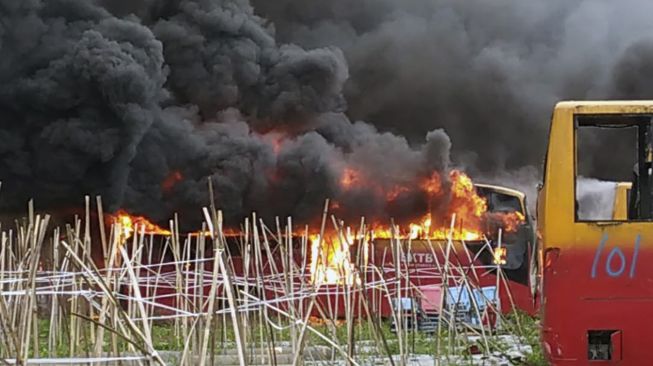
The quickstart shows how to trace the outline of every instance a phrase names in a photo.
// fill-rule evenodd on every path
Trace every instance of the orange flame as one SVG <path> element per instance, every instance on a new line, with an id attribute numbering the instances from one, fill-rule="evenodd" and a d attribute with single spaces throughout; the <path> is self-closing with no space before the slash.
<path id="1" fill-rule="evenodd" d="M 485 232 L 485 221 L 488 208 L 486 200 L 479 196 L 470 177 L 461 171 L 453 170 L 448 174 L 447 191 L 440 173 L 434 172 L 418 186 L 430 199 L 430 205 L 436 197 L 449 194 L 447 199 L 437 201 L 447 205 L 434 211 L 430 210 L 413 222 L 398 226 L 395 235 L 389 227 L 373 223 L 371 236 L 357 239 L 348 229 L 344 234 L 327 233 L 323 239 L 315 234 L 309 236 L 311 248 L 310 274 L 312 283 L 319 285 L 353 285 L 361 281 L 351 260 L 350 249 L 356 242 L 363 244 L 363 261 L 367 261 L 369 254 L 368 239 L 397 237 L 404 239 L 460 240 L 469 241 L 482 239 Z M 171 232 L 156 225 L 144 217 L 132 215 L 121 209 L 112 218 L 114 223 L 119 224 L 121 229 L 121 244 L 134 235 L 134 231 L 141 230 L 148 234 L 171 235 Z M 518 227 L 524 220 L 524 216 L 519 212 L 499 214 L 500 221 L 506 232 L 516 231 Z M 346 167 L 343 171 L 340 182 L 345 190 L 362 183 L 360 172 Z M 403 193 L 412 191 L 409 186 L 397 185 L 384 194 L 389 203 Z M 339 209 L 345 206 L 333 200 L 330 209 Z M 226 229 L 225 235 L 239 235 L 236 231 Z M 181 173 L 176 172 L 171 179 L 180 179 Z M 208 233 L 197 232 L 190 235 L 208 235 Z M 452 227 L 451 220 L 455 214 L 456 219 Z"/>
<path id="2" fill-rule="evenodd" d="M 517 211 L 507 213 L 494 213 L 493 216 L 497 217 L 501 222 L 504 232 L 516 232 L 521 224 L 525 223 L 525 218 L 523 214 Z"/>
<path id="3" fill-rule="evenodd" d="M 341 186 L 345 189 L 349 189 L 353 186 L 357 185 L 358 184 L 360 180 L 360 176 L 359 172 L 353 169 L 349 168 L 345 168 L 342 175 L 340 182 Z"/>
<path id="4" fill-rule="evenodd" d="M 175 185 L 183 179 L 183 176 L 180 171 L 173 171 L 165 178 L 161 185 L 163 191 L 167 192 L 171 190 Z"/>
<path id="5" fill-rule="evenodd" d="M 350 286 L 356 283 L 361 283 L 351 259 L 350 252 L 350 248 L 355 242 L 355 238 L 348 229 L 345 234 L 339 235 L 340 234 L 326 235 L 322 241 L 319 234 L 310 236 L 311 248 L 311 258 L 310 265 L 311 283 L 318 285 L 346 285 Z M 368 251 L 367 240 L 363 240 L 364 249 L 364 260 L 367 261 Z"/>
<path id="6" fill-rule="evenodd" d="M 454 202 L 454 210 L 457 214 L 458 218 L 463 220 L 466 219 L 481 218 L 487 211 L 487 204 L 486 200 L 478 195 L 470 177 L 464 173 L 457 170 L 452 170 L 450 174 L 450 179 L 452 183 L 451 187 L 452 193 L 452 199 Z"/>
<path id="7" fill-rule="evenodd" d="M 121 242 L 125 241 L 131 237 L 135 231 L 143 230 L 145 234 L 167 235 L 171 235 L 171 232 L 153 223 L 143 216 L 139 216 L 131 215 L 124 210 L 120 209 L 112 218 L 114 224 L 120 225 L 121 233 Z"/>
<path id="8" fill-rule="evenodd" d="M 450 185 L 450 197 L 443 217 L 434 217 L 430 211 L 416 222 L 410 223 L 404 227 L 399 227 L 399 232 L 395 235 L 401 238 L 445 240 L 451 235 L 451 240 L 480 240 L 483 236 L 483 217 L 487 211 L 487 203 L 485 199 L 479 196 L 469 176 L 459 170 L 452 170 L 449 175 Z M 434 172 L 421 183 L 420 187 L 431 199 L 445 194 L 440 173 Z M 392 229 L 378 225 L 374 225 L 374 236 L 378 238 L 392 238 Z M 403 191 L 400 187 L 394 187 L 386 197 L 390 201 Z M 451 227 L 451 220 L 454 214 L 456 218 L 455 226 Z"/>
<path id="9" fill-rule="evenodd" d="M 436 172 L 433 172 L 432 175 L 421 184 L 421 188 L 431 197 L 439 195 L 442 193 L 442 184 L 440 175 Z"/>
<path id="10" fill-rule="evenodd" d="M 383 226 L 374 226 L 373 233 L 374 238 L 385 239 L 395 238 L 416 240 L 420 239 L 439 240 L 447 240 L 451 234 L 451 240 L 462 241 L 467 241 L 480 240 L 484 234 L 480 229 L 476 229 L 465 227 L 461 227 L 457 225 L 452 229 L 448 226 L 434 227 L 430 215 L 426 215 L 421 222 L 408 224 L 407 228 L 398 227 L 399 231 L 394 236 L 391 229 Z"/>
<path id="11" fill-rule="evenodd" d="M 377 224 L 372 224 L 372 238 L 430 239 L 437 240 L 445 240 L 449 237 L 453 240 L 479 240 L 484 236 L 483 225 L 483 218 L 487 211 L 487 203 L 485 199 L 479 196 L 469 176 L 457 170 L 452 170 L 449 175 L 451 197 L 447 202 L 446 210 L 437 210 L 445 213 L 446 217 L 434 217 L 431 212 L 425 214 L 421 219 L 403 226 L 398 226 L 394 236 L 391 228 Z M 321 241 L 319 235 L 311 235 L 311 260 L 310 264 L 311 282 L 315 284 L 343 284 L 350 285 L 359 280 L 352 265 L 350 255 L 350 247 L 354 242 L 353 237 L 348 233 L 345 238 L 340 238 L 336 235 L 328 235 Z M 435 198 L 446 193 L 440 174 L 434 172 L 420 184 L 420 188 L 431 198 Z M 348 168 L 342 173 L 341 184 L 345 189 L 360 183 L 359 172 Z M 401 193 L 411 191 L 408 187 L 397 185 L 388 191 L 385 196 L 389 203 L 398 197 Z M 455 225 L 451 226 L 451 218 L 455 214 L 456 218 Z M 369 247 L 363 242 L 365 250 Z"/>
<path id="12" fill-rule="evenodd" d="M 507 251 L 505 247 L 501 247 L 499 248 L 495 248 L 493 255 L 493 263 L 499 265 L 505 265 L 506 263 L 506 257 Z"/>
<path id="13" fill-rule="evenodd" d="M 393 201 L 398 198 L 401 194 L 409 191 L 409 188 L 404 186 L 394 186 L 386 195 L 386 200 L 389 202 Z"/>

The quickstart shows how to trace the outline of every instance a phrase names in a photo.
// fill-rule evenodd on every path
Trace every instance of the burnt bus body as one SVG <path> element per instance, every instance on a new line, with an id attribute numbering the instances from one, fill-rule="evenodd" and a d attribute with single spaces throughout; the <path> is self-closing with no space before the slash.
<path id="1" fill-rule="evenodd" d="M 317 301 L 325 308 L 331 308 L 337 317 L 345 317 L 346 301 L 358 302 L 358 296 L 365 296 L 369 309 L 382 318 L 392 318 L 392 311 L 402 299 L 411 305 L 434 312 L 440 312 L 440 306 L 451 299 L 442 300 L 442 296 L 452 297 L 452 293 L 442 290 L 442 265 L 445 261 L 447 240 L 402 239 L 399 250 L 390 239 L 377 239 L 370 241 L 367 263 L 359 259 L 362 252 L 355 244 L 350 247 L 350 258 L 352 263 L 357 263 L 363 283 L 386 283 L 387 290 L 372 286 L 365 291 L 356 290 L 349 293 L 350 297 L 344 296 L 345 291 L 342 284 L 322 284 Z M 496 272 L 497 266 L 493 252 L 499 244 L 497 227 L 488 227 L 488 240 L 453 241 L 449 261 L 451 265 L 466 270 L 470 283 L 479 289 L 499 288 L 498 294 L 492 295 L 501 302 L 500 310 L 505 313 L 518 309 L 532 315 L 536 314 L 538 307 L 537 299 L 534 295 L 537 282 L 537 259 L 535 223 L 528 209 L 525 194 L 519 191 L 499 186 L 484 184 L 475 184 L 478 194 L 487 200 L 489 214 L 502 214 L 519 213 L 523 219 L 513 232 L 502 232 L 501 247 L 505 250 L 501 267 L 505 280 L 497 280 Z M 448 286 L 456 287 L 455 279 L 449 279 Z M 402 273 L 398 282 L 396 274 L 397 266 Z M 364 316 L 365 312 L 357 309 L 356 313 Z M 295 260 L 299 265 L 302 259 L 298 256 Z M 299 247 L 294 253 L 300 253 Z"/>
<path id="2" fill-rule="evenodd" d="M 517 226 L 517 230 L 513 232 L 502 232 L 501 245 L 506 248 L 505 264 L 502 264 L 502 269 L 509 280 L 525 286 L 530 286 L 531 280 L 536 280 L 530 276 L 536 274 L 536 246 L 537 240 L 534 218 L 529 212 L 525 194 L 519 191 L 499 186 L 483 184 L 475 184 L 478 194 L 486 199 L 489 213 L 505 213 L 518 212 L 523 217 L 523 221 Z M 488 257 L 488 253 L 483 256 L 482 261 L 488 265 L 494 258 Z M 496 245 L 498 239 L 495 234 L 490 240 Z"/>
<path id="3" fill-rule="evenodd" d="M 525 194 L 519 191 L 500 186 L 485 184 L 475 184 L 476 192 L 487 201 L 488 215 L 518 213 L 524 218 L 511 233 L 502 231 L 501 248 L 505 251 L 500 264 L 505 280 L 500 280 L 498 295 L 502 312 L 506 313 L 517 309 L 532 315 L 537 313 L 539 305 L 535 292 L 539 280 L 537 276 L 537 239 L 534 219 L 528 208 Z M 445 261 L 446 240 L 413 240 L 408 243 L 404 242 L 398 265 L 405 272 L 411 284 L 407 286 L 419 290 L 412 293 L 405 294 L 400 297 L 411 297 L 421 306 L 438 301 L 442 293 L 437 290 L 442 284 L 441 272 L 435 269 Z M 449 259 L 452 265 L 473 270 L 467 273 L 470 281 L 479 288 L 495 287 L 498 283 L 496 274 L 497 264 L 494 253 L 499 245 L 498 231 L 499 223 L 492 227 L 492 220 L 488 220 L 487 239 L 493 250 L 489 250 L 485 240 L 453 241 L 453 253 Z M 382 263 L 386 274 L 393 278 L 395 265 L 393 261 L 391 240 L 377 240 L 372 245 L 374 255 L 370 260 L 376 266 Z M 380 314 L 385 317 L 391 316 L 389 302 L 382 307 Z M 455 286 L 455 281 L 451 280 L 447 285 Z"/>
<path id="4" fill-rule="evenodd" d="M 349 247 L 350 261 L 355 265 L 359 282 L 351 287 L 342 283 L 320 284 L 312 314 L 316 317 L 344 318 L 346 309 L 353 307 L 355 315 L 364 317 L 370 315 L 391 319 L 397 301 L 409 299 L 427 311 L 439 313 L 444 297 L 452 295 L 442 290 L 442 265 L 445 261 L 447 242 L 443 240 L 402 239 L 399 250 L 390 239 L 376 238 L 368 242 L 368 255 L 363 259 L 363 249 L 355 243 Z M 519 309 L 532 314 L 536 311 L 531 289 L 534 279 L 530 274 L 532 266 L 534 235 L 532 218 L 528 211 L 523 193 L 503 187 L 478 184 L 476 188 L 479 194 L 487 200 L 489 212 L 502 213 L 519 212 L 524 218 L 515 232 L 502 234 L 501 246 L 505 249 L 505 263 L 500 264 L 507 281 L 500 281 L 498 295 L 502 312 L 513 311 L 512 303 Z M 310 244 L 298 237 L 283 242 L 292 242 L 292 248 L 276 246 L 270 242 L 271 247 L 263 251 L 257 269 L 251 244 L 245 249 L 241 236 L 226 237 L 228 265 L 233 274 L 240 279 L 236 293 L 247 290 L 250 294 L 265 300 L 277 299 L 287 296 L 287 289 L 273 284 L 279 280 L 284 261 L 288 265 L 291 252 L 294 265 L 294 274 L 288 283 L 295 294 L 312 288 L 310 269 Z M 449 260 L 450 265 L 467 270 L 467 275 L 473 286 L 487 289 L 496 288 L 497 283 L 495 259 L 485 240 L 463 242 L 453 240 Z M 149 288 L 148 293 L 167 306 L 177 307 L 174 285 L 174 265 L 166 265 L 160 275 L 162 279 L 155 290 Z M 261 273 L 264 279 L 265 291 L 259 291 L 255 286 L 257 273 Z M 212 261 L 207 261 L 202 268 L 204 273 L 212 273 Z M 208 295 L 212 283 L 205 279 L 203 287 L 204 296 Z M 212 257 L 210 240 L 207 240 L 204 256 Z M 498 237 L 490 237 L 487 242 L 495 249 L 498 245 Z M 306 309 L 310 303 L 309 298 L 294 304 Z M 274 303 L 279 309 L 287 309 L 287 305 L 282 301 Z M 455 279 L 450 279 L 447 285 L 456 287 Z M 397 265 L 403 275 L 397 281 Z M 221 284 L 217 289 L 218 296 L 223 297 Z M 251 250 L 248 261 L 244 254 L 245 250 Z M 247 289 L 241 285 L 245 282 L 252 284 Z M 156 253 L 152 258 L 160 258 L 160 253 Z M 194 271 L 193 264 L 187 270 Z M 168 252 L 169 261 L 173 261 Z M 367 306 L 361 306 L 363 300 Z M 218 307 L 227 305 L 219 303 Z"/>

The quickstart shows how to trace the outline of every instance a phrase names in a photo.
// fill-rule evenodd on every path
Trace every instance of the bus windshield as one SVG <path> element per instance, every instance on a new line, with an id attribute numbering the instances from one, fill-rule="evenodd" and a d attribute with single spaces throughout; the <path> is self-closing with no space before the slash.
<path id="1" fill-rule="evenodd" d="M 489 212 L 518 212 L 524 214 L 521 202 L 519 198 L 515 196 L 494 191 L 484 188 L 478 187 L 478 192 L 482 197 L 486 198 Z"/>

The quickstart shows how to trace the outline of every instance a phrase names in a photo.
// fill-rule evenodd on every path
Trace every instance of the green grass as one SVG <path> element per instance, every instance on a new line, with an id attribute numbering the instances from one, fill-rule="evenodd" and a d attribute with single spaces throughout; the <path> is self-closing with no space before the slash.
<path id="1" fill-rule="evenodd" d="M 539 336 L 540 328 L 537 320 L 521 313 L 510 314 L 503 324 L 503 328 L 509 333 L 515 334 L 519 323 L 523 340 L 532 347 L 533 351 L 522 364 L 530 366 L 546 365 L 540 344 Z M 162 351 L 182 351 L 186 340 L 178 335 L 172 322 L 155 323 L 151 330 L 155 349 Z M 50 356 L 48 349 L 49 321 L 39 320 L 39 352 L 41 357 L 71 357 L 71 347 L 67 327 L 62 328 L 58 343 Z M 386 354 L 382 347 L 376 348 L 374 330 L 368 321 L 364 320 L 357 323 L 354 328 L 358 354 L 362 357 Z M 413 354 L 435 355 L 437 338 L 420 332 L 407 332 L 408 343 L 406 352 Z M 442 353 L 467 357 L 473 345 L 462 334 L 453 339 L 445 331 L 441 335 Z M 214 351 L 219 354 L 222 349 L 234 347 L 234 333 L 229 321 L 225 324 L 219 324 L 214 335 Z M 90 355 L 95 348 L 88 327 L 88 323 L 84 321 L 82 334 L 77 345 L 74 346 L 75 355 Z M 380 325 L 381 334 L 386 340 L 389 351 L 393 354 L 399 354 L 399 343 L 396 335 L 391 330 L 389 321 L 383 321 Z M 261 332 L 266 330 L 257 325 L 251 325 L 247 329 L 248 343 L 261 341 Z M 291 332 L 289 327 L 285 327 L 281 330 L 272 330 L 275 342 L 291 340 Z M 347 328 L 343 323 L 335 328 L 337 344 L 347 345 Z M 327 341 L 308 331 L 305 344 L 328 346 Z M 494 338 L 490 338 L 490 352 L 504 353 L 508 346 Z M 327 337 L 333 340 L 332 329 L 325 324 L 311 326 Z M 112 346 L 110 332 L 105 332 L 103 351 L 109 352 Z M 119 352 L 126 352 L 128 348 L 125 340 L 119 340 L 118 345 Z M 485 346 L 484 342 L 479 342 L 475 346 L 482 351 Z M 368 344 L 367 352 L 359 344 Z M 195 339 L 194 344 L 199 344 L 199 339 Z M 34 357 L 34 352 L 30 352 L 30 356 Z"/>
<path id="2" fill-rule="evenodd" d="M 530 345 L 533 352 L 529 354 L 523 364 L 529 366 L 544 366 L 548 365 L 544 356 L 540 339 L 541 326 L 538 319 L 521 312 L 510 313 L 507 320 L 511 326 L 516 327 L 519 323 L 521 330 L 521 334 L 526 344 Z"/>

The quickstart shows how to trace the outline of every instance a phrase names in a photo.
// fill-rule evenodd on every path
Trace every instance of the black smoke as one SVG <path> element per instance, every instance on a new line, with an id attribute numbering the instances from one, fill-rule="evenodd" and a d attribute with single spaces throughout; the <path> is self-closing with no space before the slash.
<path id="1" fill-rule="evenodd" d="M 109 212 L 121 208 L 162 221 L 179 211 L 182 218 L 196 225 L 201 206 L 208 203 L 207 176 L 214 182 L 217 204 L 232 223 L 255 210 L 263 217 L 294 215 L 299 222 L 318 217 L 325 198 L 333 198 L 343 216 L 405 217 L 425 208 L 425 196 L 416 183 L 436 170 L 446 172 L 449 162 L 449 136 L 434 127 L 417 146 L 404 138 L 347 118 L 343 89 L 350 73 L 342 50 L 329 46 L 307 49 L 291 44 L 279 44 L 269 23 L 256 15 L 250 3 L 240 0 L 192 0 L 176 1 L 0 0 L 0 179 L 3 183 L 0 207 L 6 211 L 17 210 L 33 197 L 39 207 L 54 210 L 78 205 L 83 194 L 102 195 Z M 354 170 L 362 187 L 342 185 L 343 173 Z M 387 192 L 399 186 L 404 188 L 390 206 L 387 202 Z"/>
<path id="2" fill-rule="evenodd" d="M 653 10 L 653 3 L 641 0 L 613 1 L 576 0 L 492 1 L 426 0 L 329 0 L 252 0 L 257 13 L 267 17 L 276 30 L 278 39 L 310 47 L 336 45 L 342 49 L 348 61 L 351 77 L 344 90 L 351 118 L 369 121 L 379 128 L 404 135 L 412 142 L 419 143 L 426 132 L 436 127 L 444 128 L 454 142 L 452 154 L 455 160 L 477 176 L 496 179 L 509 185 L 535 180 L 543 160 L 550 115 L 555 102 L 566 99 L 653 99 L 653 25 L 648 16 Z M 629 155 L 633 140 L 597 139 L 596 145 L 610 146 L 609 153 L 619 151 Z M 609 170 L 610 155 L 588 161 L 594 174 Z"/>
<path id="3" fill-rule="evenodd" d="M 109 211 L 121 208 L 165 221 L 175 211 L 191 221 L 199 219 L 199 207 L 208 203 L 207 176 L 214 182 L 217 203 L 234 222 L 254 210 L 264 217 L 294 215 L 297 220 L 318 217 L 325 198 L 335 199 L 341 216 L 406 217 L 426 209 L 427 202 L 418 184 L 435 170 L 444 173 L 454 165 L 481 177 L 528 190 L 533 187 L 544 154 L 550 110 L 559 99 L 651 98 L 653 26 L 648 17 L 653 4 L 635 0 L 620 2 L 580 0 L 515 1 L 393 0 L 251 0 L 0 0 L 0 210 L 18 210 L 32 197 L 40 207 L 58 209 L 77 204 L 83 194 L 102 195 Z M 606 152 L 627 151 L 631 143 L 594 139 L 593 146 L 611 146 Z M 605 170 L 607 160 L 592 155 L 588 172 Z M 351 175 L 354 185 L 343 185 L 343 177 Z"/>

